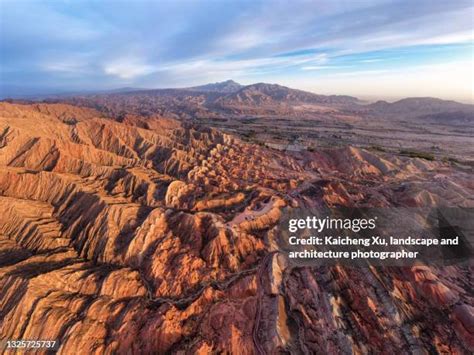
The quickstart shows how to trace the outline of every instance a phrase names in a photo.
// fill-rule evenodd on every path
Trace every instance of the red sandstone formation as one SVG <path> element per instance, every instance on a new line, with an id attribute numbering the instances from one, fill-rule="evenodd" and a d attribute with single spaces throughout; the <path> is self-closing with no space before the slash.
<path id="1" fill-rule="evenodd" d="M 474 321 L 471 266 L 394 268 L 290 267 L 274 241 L 275 228 L 283 209 L 304 205 L 349 206 L 416 206 L 439 205 L 473 207 L 474 187 L 469 172 L 457 171 L 445 163 L 376 154 L 351 147 L 312 152 L 281 152 L 242 142 L 232 136 L 157 116 L 126 115 L 111 121 L 94 110 L 59 104 L 16 105 L 0 103 L 0 339 L 58 339 L 60 353 L 225 353 L 246 354 L 287 352 L 329 354 L 368 353 L 467 353 L 474 348 Z"/>

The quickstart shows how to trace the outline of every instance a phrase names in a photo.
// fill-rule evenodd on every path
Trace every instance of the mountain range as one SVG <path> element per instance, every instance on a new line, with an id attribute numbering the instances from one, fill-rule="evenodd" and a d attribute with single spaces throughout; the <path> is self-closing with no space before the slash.
<path id="1" fill-rule="evenodd" d="M 142 89 L 126 88 L 105 92 L 66 95 L 62 96 L 51 96 L 44 98 L 46 102 L 61 102 L 91 107 L 116 116 L 123 112 L 131 112 L 142 115 L 151 115 L 155 114 L 168 115 L 175 118 L 194 119 L 205 117 L 246 117 L 254 115 L 301 116 L 309 116 L 328 109 L 369 115 L 386 116 L 403 115 L 407 117 L 420 117 L 433 114 L 457 118 L 459 113 L 464 114 L 464 118 L 474 117 L 474 106 L 451 101 L 434 98 L 407 98 L 391 103 L 384 101 L 379 101 L 370 104 L 362 101 L 355 97 L 344 95 L 321 95 L 291 88 L 276 84 L 260 83 L 248 85 L 242 85 L 232 80 L 227 81 L 185 88 L 159 89 Z"/>
<path id="2" fill-rule="evenodd" d="M 233 93 L 239 90 L 244 86 L 232 80 L 227 80 L 227 81 L 212 83 L 199 86 L 195 86 L 188 89 L 190 90 L 202 92 L 208 92 L 229 93 Z"/>

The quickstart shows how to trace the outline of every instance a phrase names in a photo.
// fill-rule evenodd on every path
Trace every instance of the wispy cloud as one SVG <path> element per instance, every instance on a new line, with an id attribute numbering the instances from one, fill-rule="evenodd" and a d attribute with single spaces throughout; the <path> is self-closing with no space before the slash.
<path id="1" fill-rule="evenodd" d="M 346 77 L 353 76 L 358 77 L 364 80 L 366 76 L 372 75 L 376 75 L 388 73 L 391 71 L 387 70 L 381 69 L 379 70 L 369 70 L 351 71 L 334 73 L 333 76 L 336 77 Z"/>
<path id="2" fill-rule="evenodd" d="M 374 59 L 366 59 L 359 61 L 362 63 L 372 63 L 384 61 L 382 60 L 384 59 L 378 58 Z"/>
<path id="3" fill-rule="evenodd" d="M 355 66 L 347 65 L 319 65 L 321 66 L 316 65 L 312 65 L 310 66 L 304 66 L 300 68 L 303 70 L 310 70 L 308 71 L 315 70 L 340 70 L 346 68 L 351 68 Z"/>
<path id="4" fill-rule="evenodd" d="M 104 71 L 106 74 L 116 76 L 122 79 L 131 79 L 150 74 L 157 70 L 154 66 L 142 62 L 138 59 L 123 58 L 104 65 Z"/>

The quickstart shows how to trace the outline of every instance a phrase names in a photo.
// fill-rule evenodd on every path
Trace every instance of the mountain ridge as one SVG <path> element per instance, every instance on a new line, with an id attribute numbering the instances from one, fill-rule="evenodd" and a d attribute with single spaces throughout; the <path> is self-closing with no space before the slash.
<path id="1" fill-rule="evenodd" d="M 220 82 L 185 88 L 142 89 L 126 88 L 104 92 L 89 93 L 59 96 L 48 96 L 43 98 L 43 102 L 67 103 L 95 108 L 109 115 L 121 116 L 126 112 L 146 116 L 157 114 L 170 117 L 185 119 L 216 118 L 229 116 L 244 117 L 251 115 L 284 115 L 290 117 L 304 116 L 310 118 L 328 111 L 338 111 L 343 115 L 347 113 L 372 116 L 412 118 L 443 114 L 435 118 L 437 121 L 441 117 L 462 117 L 451 113 L 464 112 L 464 120 L 474 116 L 474 105 L 464 104 L 454 101 L 428 97 L 418 98 L 407 98 L 392 102 L 381 100 L 368 104 L 355 97 L 346 95 L 322 95 L 277 84 L 261 83 L 242 85 L 232 80 Z M 13 102 L 23 102 L 20 100 L 3 100 Z M 22 100 L 26 103 L 40 100 Z"/>
<path id="2" fill-rule="evenodd" d="M 469 119 L 469 115 L 474 121 L 474 105 L 465 104 L 450 100 L 445 100 L 437 98 L 427 97 L 409 97 L 391 103 L 381 100 L 366 106 L 373 112 L 385 116 L 391 116 L 402 115 L 406 117 L 420 117 L 424 116 L 444 114 L 444 117 L 451 117 L 447 114 L 465 114 Z"/>
<path id="3" fill-rule="evenodd" d="M 282 100 L 292 102 L 315 103 L 354 103 L 359 101 L 356 97 L 341 95 L 321 95 L 306 91 L 291 88 L 277 84 L 270 84 L 261 82 L 242 87 L 241 89 L 234 93 L 226 96 L 228 99 L 235 100 L 242 102 L 248 101 L 250 103 L 257 104 L 271 100 Z"/>
<path id="4" fill-rule="evenodd" d="M 336 95 L 338 94 L 325 95 L 299 89 L 290 88 L 281 84 L 260 82 L 247 85 L 243 85 L 229 78 L 228 80 L 189 87 L 175 88 L 146 88 L 122 87 L 114 89 L 100 90 L 87 90 L 82 92 L 50 93 L 43 95 L 36 95 L 30 94 L 26 96 L 16 97 L 6 97 L 0 100 L 0 101 L 17 100 L 42 100 L 54 98 L 65 98 L 83 96 L 87 97 L 109 95 L 152 94 L 158 95 L 185 94 L 193 93 L 193 95 L 204 94 L 211 94 L 224 96 L 228 96 L 233 99 L 240 95 L 240 100 L 245 101 L 243 96 L 253 96 L 254 94 L 270 96 L 278 95 L 272 99 L 290 99 L 303 102 L 332 103 L 356 103 L 360 104 L 363 102 L 358 97 L 347 95 Z M 445 99 L 434 97 L 407 97 L 392 102 L 384 100 L 378 100 L 364 106 L 376 110 L 382 110 L 388 107 L 392 108 L 408 105 L 412 106 L 417 103 L 420 105 L 426 105 L 431 102 L 434 105 L 459 105 L 465 108 L 474 106 L 473 104 L 463 103 L 453 100 Z M 251 97 L 246 97 L 252 101 Z M 249 95 L 252 90 L 253 94 Z"/>
<path id="5" fill-rule="evenodd" d="M 239 83 L 238 83 L 231 79 L 221 82 L 210 83 L 198 86 L 195 86 L 188 88 L 190 90 L 204 92 L 209 92 L 230 93 L 235 92 L 239 90 L 244 86 Z"/>

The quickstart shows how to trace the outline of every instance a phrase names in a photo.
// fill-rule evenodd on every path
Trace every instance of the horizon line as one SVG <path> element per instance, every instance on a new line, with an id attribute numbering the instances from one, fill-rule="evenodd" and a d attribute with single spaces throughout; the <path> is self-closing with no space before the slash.
<path id="1" fill-rule="evenodd" d="M 0 87 L 0 101 L 17 100 L 25 100 L 38 101 L 57 96 L 97 95 L 120 94 L 142 91 L 165 90 L 188 90 L 203 86 L 221 84 L 228 82 L 233 82 L 244 87 L 260 84 L 275 85 L 294 90 L 298 90 L 321 96 L 347 96 L 352 97 L 361 101 L 366 101 L 370 103 L 381 101 L 385 101 L 391 103 L 405 99 L 426 98 L 437 99 L 445 101 L 452 101 L 464 104 L 474 105 L 474 96 L 470 99 L 458 98 L 449 98 L 445 97 L 424 95 L 416 96 L 390 95 L 364 94 L 357 95 L 341 93 L 331 93 L 299 88 L 281 84 L 274 82 L 256 82 L 249 84 L 243 84 L 232 79 L 202 83 L 197 85 L 152 87 L 138 87 L 130 86 L 116 87 L 105 89 L 87 89 L 69 90 L 65 88 L 52 89 L 44 88 L 21 87 L 17 85 L 12 86 L 17 90 L 26 89 L 31 91 L 31 93 L 21 93 L 5 94 L 1 93 L 2 89 Z"/>

